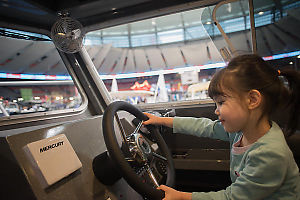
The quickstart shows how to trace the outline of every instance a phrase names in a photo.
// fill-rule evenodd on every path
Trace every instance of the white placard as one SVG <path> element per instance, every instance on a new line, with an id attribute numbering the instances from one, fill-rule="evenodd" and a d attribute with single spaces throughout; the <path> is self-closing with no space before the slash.
<path id="1" fill-rule="evenodd" d="M 198 73 L 197 71 L 185 71 L 185 72 L 181 74 L 181 82 L 183 85 L 188 84 L 198 83 L 199 80 Z"/>
<path id="2" fill-rule="evenodd" d="M 83 166 L 76 154 L 67 138 L 64 134 L 61 134 L 56 136 L 44 139 L 34 142 L 27 144 L 24 149 L 33 165 L 35 170 L 35 174 L 39 180 L 43 188 L 45 188 L 51 185 L 72 173 Z"/>

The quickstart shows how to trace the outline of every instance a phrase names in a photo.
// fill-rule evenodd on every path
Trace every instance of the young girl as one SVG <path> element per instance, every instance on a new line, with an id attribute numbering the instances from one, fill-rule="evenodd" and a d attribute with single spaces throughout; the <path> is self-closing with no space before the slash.
<path id="1" fill-rule="evenodd" d="M 294 160 L 293 155 L 286 142 L 285 137 L 281 129 L 274 121 L 270 121 L 270 113 L 284 104 L 290 108 L 290 112 L 288 124 L 287 135 L 291 135 L 296 130 L 298 121 L 299 109 L 300 76 L 298 71 L 277 71 L 271 68 L 263 59 L 256 55 L 242 55 L 231 60 L 227 67 L 215 74 L 211 81 L 208 92 L 210 97 L 216 102 L 216 108 L 215 112 L 218 116 L 219 120 L 215 121 L 205 118 L 177 117 L 173 118 L 165 117 L 158 117 L 145 112 L 149 119 L 144 124 L 164 125 L 173 128 L 173 132 L 189 134 L 201 137 L 207 137 L 229 141 L 231 149 L 230 169 L 230 173 L 232 184 L 224 190 L 216 192 L 197 192 L 189 193 L 177 191 L 162 184 L 158 189 L 165 190 L 165 200 L 224 200 L 228 199 L 249 200 L 261 199 L 276 200 L 296 200 L 300 199 L 300 181 L 299 170 Z M 285 77 L 289 83 L 289 87 L 285 86 L 279 76 Z"/>

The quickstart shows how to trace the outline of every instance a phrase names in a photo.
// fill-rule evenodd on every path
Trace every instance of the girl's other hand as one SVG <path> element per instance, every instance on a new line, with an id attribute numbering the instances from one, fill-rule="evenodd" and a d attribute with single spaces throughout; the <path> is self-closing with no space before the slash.
<path id="1" fill-rule="evenodd" d="M 162 200 L 190 200 L 192 199 L 192 195 L 191 193 L 181 192 L 174 189 L 166 186 L 164 185 L 160 185 L 157 189 L 163 190 L 165 193 L 165 198 Z"/>

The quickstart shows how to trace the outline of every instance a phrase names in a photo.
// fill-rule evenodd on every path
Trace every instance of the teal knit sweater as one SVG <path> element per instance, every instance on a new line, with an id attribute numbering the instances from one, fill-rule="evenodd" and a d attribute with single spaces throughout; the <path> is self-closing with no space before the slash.
<path id="1" fill-rule="evenodd" d="M 225 131 L 220 122 L 204 118 L 175 117 L 173 123 L 173 132 L 193 135 L 201 137 L 207 137 L 231 142 L 230 143 L 231 152 L 230 161 L 230 173 L 232 184 L 224 190 L 213 192 L 196 192 L 192 193 L 192 200 L 261 200 L 300 200 L 300 181 L 299 170 L 295 161 L 292 153 L 287 144 L 283 134 L 279 126 L 273 121 L 272 126 L 266 134 L 248 148 L 245 152 L 237 153 L 232 149 L 233 144 L 237 142 L 243 133 L 229 133 Z"/>

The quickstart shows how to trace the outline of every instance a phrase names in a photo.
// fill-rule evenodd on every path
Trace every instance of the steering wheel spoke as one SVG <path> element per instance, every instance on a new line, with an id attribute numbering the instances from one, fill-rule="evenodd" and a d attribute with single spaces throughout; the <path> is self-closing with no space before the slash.
<path id="1" fill-rule="evenodd" d="M 131 157 L 125 157 L 125 159 L 126 161 L 131 163 L 135 162 L 135 159 Z"/>
<path id="2" fill-rule="evenodd" d="M 156 188 L 160 185 L 159 182 L 161 178 L 162 177 L 156 177 L 160 175 L 155 175 L 154 170 L 155 172 L 155 169 L 150 167 L 150 165 L 146 164 L 146 165 L 139 167 L 135 167 L 135 170 L 137 174 L 143 181 L 144 182 L 149 184 L 153 187 Z"/>
<path id="3" fill-rule="evenodd" d="M 154 186 L 158 187 L 159 185 L 159 181 L 158 183 L 157 179 L 154 174 L 149 165 L 146 165 L 146 171 L 151 181 L 154 185 Z"/>
<path id="4" fill-rule="evenodd" d="M 165 157 L 158 154 L 154 152 L 152 152 L 153 157 L 154 157 L 161 160 L 166 161 L 168 160 L 165 158 Z"/>

